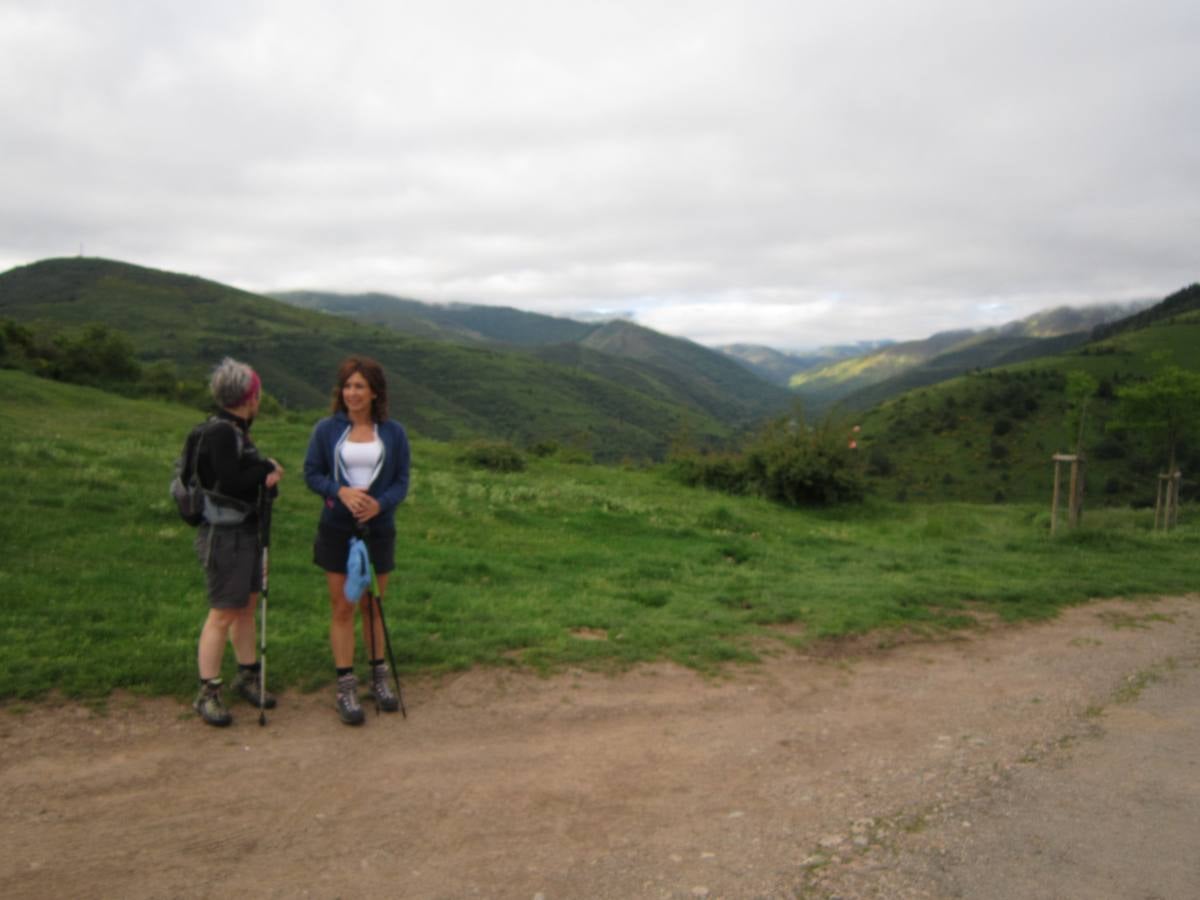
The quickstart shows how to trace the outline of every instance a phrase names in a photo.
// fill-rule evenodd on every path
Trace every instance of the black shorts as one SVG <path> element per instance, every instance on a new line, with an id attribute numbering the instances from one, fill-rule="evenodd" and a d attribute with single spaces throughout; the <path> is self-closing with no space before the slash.
<path id="1" fill-rule="evenodd" d="M 313 560 L 316 565 L 328 572 L 346 574 L 350 539 L 355 536 L 354 532 L 343 530 L 323 523 L 319 525 L 313 548 Z M 369 557 L 377 575 L 387 574 L 394 569 L 395 549 L 395 530 L 378 533 L 373 531 L 368 534 L 366 541 Z"/>
<path id="2" fill-rule="evenodd" d="M 210 608 L 215 609 L 242 609 L 248 605 L 250 595 L 262 589 L 262 555 L 256 523 L 251 525 L 217 526 L 201 524 L 197 530 L 194 544 L 197 556 L 205 570 Z"/>

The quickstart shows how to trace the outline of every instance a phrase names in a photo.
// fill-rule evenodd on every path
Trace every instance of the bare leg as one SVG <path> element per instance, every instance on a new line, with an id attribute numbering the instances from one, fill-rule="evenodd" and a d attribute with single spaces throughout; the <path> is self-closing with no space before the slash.
<path id="1" fill-rule="evenodd" d="M 250 595 L 247 606 L 242 609 L 229 611 L 236 614 L 231 624 L 230 633 L 230 638 L 233 645 L 237 662 L 242 665 L 252 665 L 257 659 L 256 634 L 256 622 L 255 613 L 259 595 L 255 593 Z"/>
<path id="2" fill-rule="evenodd" d="M 363 606 L 362 625 L 362 632 L 365 645 L 369 654 L 373 652 L 372 660 L 383 659 L 385 652 L 385 637 L 382 619 L 374 602 L 365 595 L 360 602 Z M 381 594 L 386 591 L 387 575 L 377 576 L 378 587 Z M 373 644 L 371 632 L 372 624 L 374 629 Z"/>
<path id="3" fill-rule="evenodd" d="M 219 677 L 225 644 L 229 638 L 234 622 L 241 610 L 210 609 L 201 632 L 198 649 L 199 674 L 202 679 L 209 680 Z"/>
<path id="4" fill-rule="evenodd" d="M 356 612 L 356 605 L 347 601 L 344 595 L 345 573 L 326 572 L 331 605 L 330 642 L 336 668 L 348 668 L 353 666 L 355 647 L 354 619 Z"/>

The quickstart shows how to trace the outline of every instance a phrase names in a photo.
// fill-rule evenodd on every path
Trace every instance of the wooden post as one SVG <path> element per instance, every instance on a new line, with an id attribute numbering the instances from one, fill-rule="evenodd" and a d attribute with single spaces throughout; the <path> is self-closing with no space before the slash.
<path id="1" fill-rule="evenodd" d="M 1060 468 L 1057 456 L 1054 459 L 1054 476 L 1052 500 L 1050 529 L 1051 535 L 1055 535 L 1057 524 L 1057 515 L 1059 502 L 1060 484 Z"/>
<path id="2" fill-rule="evenodd" d="M 1163 473 L 1158 476 L 1158 488 L 1156 500 L 1154 527 L 1156 531 L 1161 527 L 1165 532 L 1178 525 L 1182 471 L 1177 469 L 1173 472 Z"/>
<path id="3" fill-rule="evenodd" d="M 1071 459 L 1068 517 L 1069 526 L 1073 528 L 1078 526 L 1081 509 L 1082 484 L 1081 471 L 1081 459 L 1076 455 Z"/>
<path id="4" fill-rule="evenodd" d="M 1077 474 L 1076 463 L 1078 457 L 1072 454 L 1055 454 L 1052 458 L 1055 468 L 1051 516 L 1051 534 L 1056 533 L 1057 525 L 1061 477 L 1061 463 L 1072 462 L 1071 477 L 1071 493 L 1068 499 L 1069 507 L 1069 522 L 1073 527 L 1077 521 L 1077 514 L 1075 494 Z"/>
<path id="5" fill-rule="evenodd" d="M 1163 507 L 1163 498 L 1166 475 L 1159 474 L 1156 493 L 1156 501 L 1154 519 L 1154 530 L 1157 531 L 1160 526 L 1160 519 Z"/>

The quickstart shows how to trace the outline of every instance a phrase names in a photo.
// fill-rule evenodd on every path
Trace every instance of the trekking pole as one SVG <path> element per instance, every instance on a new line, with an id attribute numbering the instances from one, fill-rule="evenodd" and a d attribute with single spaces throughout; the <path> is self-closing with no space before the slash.
<path id="1" fill-rule="evenodd" d="M 375 604 L 378 610 L 381 626 L 384 636 L 385 644 L 397 694 L 400 710 L 405 719 L 407 716 L 394 655 L 389 633 L 384 615 L 383 597 L 378 589 L 373 561 L 370 568 L 372 583 L 372 592 L 376 600 Z"/>
<path id="2" fill-rule="evenodd" d="M 267 604 L 269 589 L 269 555 L 271 500 L 269 492 L 265 488 L 260 488 L 259 499 L 259 539 L 262 556 L 262 564 L 260 600 L 260 649 L 259 672 L 259 724 L 264 727 L 266 723 L 265 709 L 267 656 L 266 650 L 267 618 Z"/>
<path id="3" fill-rule="evenodd" d="M 375 628 L 373 611 L 375 595 L 372 590 L 366 590 L 367 602 L 365 609 L 367 623 L 369 654 L 368 666 L 373 666 L 374 662 L 378 658 L 376 648 Z M 372 695 L 374 699 L 377 716 L 381 714 L 382 709 L 378 693 L 372 687 Z M 374 671 L 370 675 L 374 680 Z"/>
<path id="4" fill-rule="evenodd" d="M 384 614 L 382 593 L 379 591 L 374 564 L 368 549 L 367 557 L 371 580 L 371 587 L 367 594 L 374 602 L 368 606 L 368 611 L 373 605 L 378 611 L 381 628 L 383 632 L 387 654 L 396 690 L 399 707 L 403 717 L 408 718 L 399 679 L 389 634 Z M 375 636 L 372 616 L 369 627 L 372 656 L 376 659 L 374 646 Z M 359 532 L 365 546 L 366 529 L 360 526 Z M 378 711 L 379 702 L 377 697 L 376 702 Z"/>

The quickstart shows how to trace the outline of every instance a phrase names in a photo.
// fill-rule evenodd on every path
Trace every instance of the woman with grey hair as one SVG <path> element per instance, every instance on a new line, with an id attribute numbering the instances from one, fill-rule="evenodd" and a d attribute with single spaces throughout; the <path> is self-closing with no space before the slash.
<path id="1" fill-rule="evenodd" d="M 230 725 L 232 718 L 221 699 L 221 671 L 225 642 L 232 642 L 239 669 L 233 691 L 255 706 L 275 707 L 275 698 L 260 695 L 259 675 L 262 661 L 257 657 L 255 609 L 262 584 L 262 549 L 259 541 L 257 503 L 263 490 L 273 497 L 284 470 L 275 460 L 262 457 L 250 439 L 249 430 L 259 409 L 262 382 L 250 366 L 227 357 L 214 369 L 209 386 L 218 409 L 203 428 L 196 457 L 196 472 L 204 488 L 212 492 L 206 501 L 204 522 L 199 526 L 195 540 L 196 552 L 205 571 L 210 608 L 199 637 L 198 652 L 200 688 L 193 706 L 206 723 L 217 726 Z"/>

